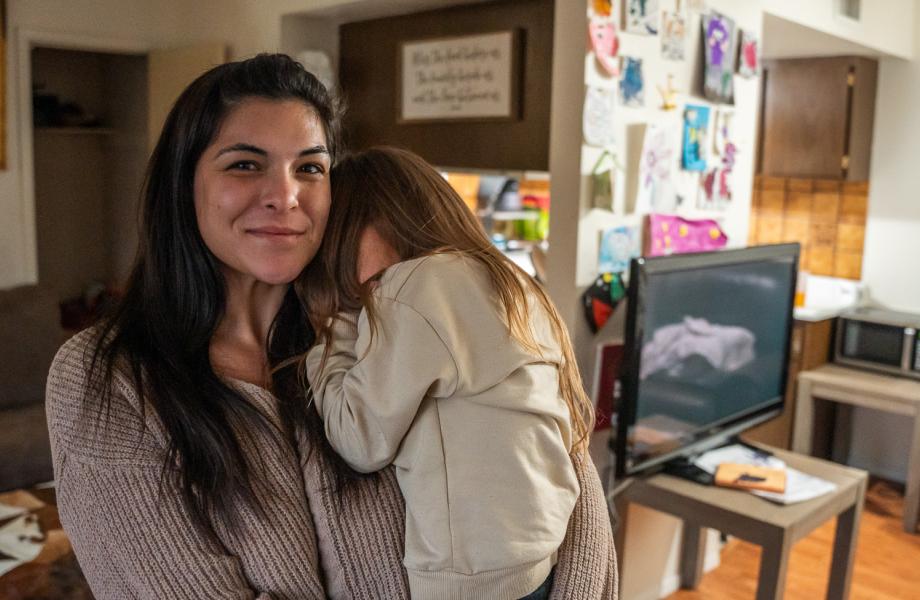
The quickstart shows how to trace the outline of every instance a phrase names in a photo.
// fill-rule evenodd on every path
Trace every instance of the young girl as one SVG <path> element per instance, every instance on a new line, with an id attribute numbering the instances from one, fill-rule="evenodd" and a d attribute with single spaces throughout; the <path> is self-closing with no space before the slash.
<path id="1" fill-rule="evenodd" d="M 413 599 L 547 598 L 553 569 L 579 489 L 570 455 L 585 451 L 592 411 L 582 387 L 566 329 L 543 289 L 495 248 L 472 213 L 444 179 L 421 158 L 407 151 L 380 147 L 344 159 L 332 172 L 332 208 L 323 244 L 299 290 L 317 332 L 318 343 L 306 357 L 306 373 L 330 443 L 353 469 L 370 473 L 393 462 L 406 503 L 405 562 Z"/>

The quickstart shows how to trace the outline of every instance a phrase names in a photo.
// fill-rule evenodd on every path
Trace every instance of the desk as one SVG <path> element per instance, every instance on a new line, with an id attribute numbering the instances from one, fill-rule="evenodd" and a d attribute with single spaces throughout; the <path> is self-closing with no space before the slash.
<path id="1" fill-rule="evenodd" d="M 837 516 L 837 521 L 827 598 L 836 600 L 848 598 L 860 518 L 864 500 L 867 478 L 866 472 L 815 458 L 770 448 L 789 466 L 804 472 L 836 483 L 838 487 L 835 491 L 805 502 L 784 506 L 773 503 L 744 491 L 702 485 L 660 473 L 647 478 L 636 478 L 624 486 L 616 500 L 623 521 L 617 535 L 620 572 L 627 573 L 629 557 L 623 550 L 628 502 L 633 502 L 683 519 L 680 567 L 681 586 L 687 588 L 696 588 L 702 575 L 705 538 L 701 528 L 712 528 L 759 545 L 763 548 L 756 599 L 761 600 L 778 600 L 783 597 L 788 560 L 793 544 L 833 517 Z"/>
<path id="2" fill-rule="evenodd" d="M 875 373 L 829 364 L 814 370 L 799 373 L 793 437 L 793 451 L 810 454 L 812 444 L 815 399 L 831 401 L 847 405 L 871 408 L 910 417 L 913 423 L 912 439 L 910 444 L 903 524 L 905 532 L 915 533 L 920 516 L 920 382 L 904 378 Z M 849 410 L 839 415 L 834 455 L 836 460 L 845 461 L 850 434 Z"/>

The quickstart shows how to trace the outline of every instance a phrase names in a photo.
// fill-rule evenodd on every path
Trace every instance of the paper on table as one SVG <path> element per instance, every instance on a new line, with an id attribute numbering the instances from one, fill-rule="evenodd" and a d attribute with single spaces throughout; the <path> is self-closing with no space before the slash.
<path id="1" fill-rule="evenodd" d="M 815 498 L 835 490 L 837 485 L 829 481 L 812 476 L 792 468 L 786 467 L 787 476 L 785 493 L 778 493 L 762 491 L 751 491 L 755 494 L 768 500 L 782 504 L 791 504 L 801 502 Z"/>
<path id="2" fill-rule="evenodd" d="M 25 561 L 31 561 L 39 554 L 44 544 L 44 536 L 41 531 L 37 520 L 28 516 L 22 516 L 0 528 L 0 552 L 11 557 Z"/>
<path id="3" fill-rule="evenodd" d="M 0 559 L 0 576 L 20 565 L 24 563 L 25 561 L 14 559 Z"/>
<path id="4" fill-rule="evenodd" d="M 0 503 L 0 521 L 2 521 L 19 515 L 27 512 L 27 509 L 23 507 L 7 505 L 7 504 Z"/>
<path id="5" fill-rule="evenodd" d="M 714 475 L 720 463 L 746 464 L 774 468 L 785 468 L 785 462 L 771 455 L 753 450 L 749 447 L 738 444 L 734 444 L 705 452 L 695 459 L 694 464 L 709 473 Z"/>
<path id="6" fill-rule="evenodd" d="M 773 468 L 785 468 L 787 476 L 785 493 L 757 491 L 750 492 L 768 500 L 782 504 L 791 504 L 801 502 L 815 498 L 835 490 L 837 486 L 833 483 L 804 473 L 795 469 L 787 467 L 784 461 L 774 456 L 759 452 L 747 446 L 736 444 L 712 450 L 701 455 L 694 461 L 697 466 L 706 471 L 714 474 L 719 464 L 726 462 L 741 464 L 748 464 Z"/>

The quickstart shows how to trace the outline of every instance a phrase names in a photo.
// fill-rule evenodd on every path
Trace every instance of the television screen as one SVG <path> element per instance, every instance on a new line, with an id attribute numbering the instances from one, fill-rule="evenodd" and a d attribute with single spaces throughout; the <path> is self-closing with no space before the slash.
<path id="1" fill-rule="evenodd" d="M 799 245 L 791 244 L 709 253 L 633 260 L 632 265 L 626 339 L 627 361 L 618 427 L 619 446 L 618 471 L 622 474 L 633 473 L 690 451 L 718 434 L 735 433 L 779 413 L 783 405 Z"/>

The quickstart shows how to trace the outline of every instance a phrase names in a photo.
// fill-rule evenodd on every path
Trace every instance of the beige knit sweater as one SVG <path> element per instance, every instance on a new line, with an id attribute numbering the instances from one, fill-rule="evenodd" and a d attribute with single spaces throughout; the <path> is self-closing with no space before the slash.
<path id="1" fill-rule="evenodd" d="M 235 536 L 216 518 L 211 522 L 219 543 L 210 543 L 196 535 L 174 489 L 159 480 L 166 439 L 163 428 L 150 409 L 141 415 L 139 398 L 125 377 L 118 376 L 107 427 L 99 426 L 100 405 L 92 398 L 84 401 L 89 331 L 73 337 L 59 352 L 50 371 L 47 389 L 47 409 L 61 519 L 96 598 L 101 600 L 166 599 L 317 599 L 326 597 L 312 513 L 325 519 L 335 556 L 328 564 L 338 564 L 347 594 L 356 599 L 408 599 L 407 575 L 401 564 L 404 543 L 405 509 L 392 468 L 381 472 L 379 478 L 361 481 L 346 499 L 334 497 L 329 472 L 305 439 L 294 449 L 279 434 L 256 434 L 244 451 L 264 463 L 267 487 L 255 491 L 272 508 L 263 516 L 248 514 L 244 533 Z M 582 490 L 559 554 L 552 597 L 582 600 L 616 598 L 617 572 L 610 525 L 598 476 L 590 460 L 577 460 L 576 469 Z M 255 386 L 238 382 L 239 390 L 274 423 L 280 424 L 274 396 Z"/>

